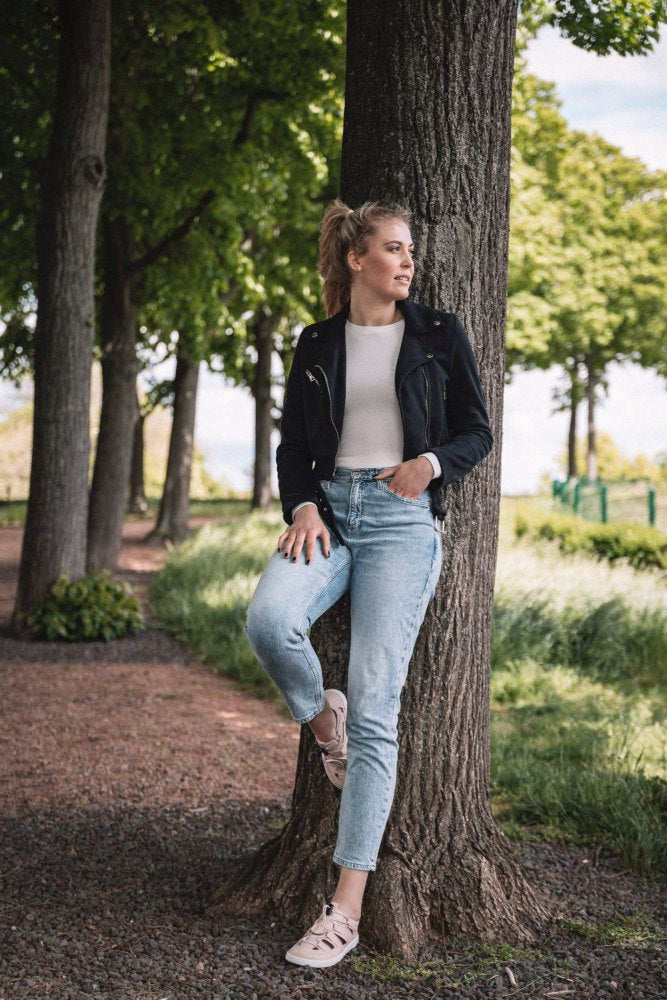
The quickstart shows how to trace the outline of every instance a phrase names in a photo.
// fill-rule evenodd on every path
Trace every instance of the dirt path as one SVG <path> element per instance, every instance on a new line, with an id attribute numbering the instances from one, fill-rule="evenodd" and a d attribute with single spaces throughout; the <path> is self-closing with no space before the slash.
<path id="1" fill-rule="evenodd" d="M 32 807 L 71 802 L 200 802 L 217 795 L 247 801 L 290 794 L 293 785 L 300 732 L 281 705 L 251 695 L 234 682 L 213 674 L 149 619 L 149 627 L 136 636 L 108 643 L 56 643 L 19 641 L 0 635 L 0 699 L 4 716 L 1 731 L 0 803 L 5 807 Z M 166 549 L 145 544 L 146 522 L 127 522 L 117 574 L 128 581 L 144 601 L 150 576 L 165 563 Z M 22 532 L 21 528 L 0 528 L 0 620 L 10 618 L 14 598 Z"/>

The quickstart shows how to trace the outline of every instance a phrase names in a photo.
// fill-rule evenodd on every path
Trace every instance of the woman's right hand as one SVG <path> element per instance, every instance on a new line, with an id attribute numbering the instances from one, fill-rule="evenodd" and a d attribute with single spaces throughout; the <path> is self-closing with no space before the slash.
<path id="1" fill-rule="evenodd" d="M 322 519 L 316 506 L 311 503 L 297 510 L 293 523 L 278 538 L 278 551 L 283 552 L 284 556 L 294 562 L 298 560 L 305 542 L 306 563 L 310 564 L 314 555 L 317 538 L 321 538 L 322 550 L 326 558 L 330 556 L 330 536 L 329 531 Z"/>

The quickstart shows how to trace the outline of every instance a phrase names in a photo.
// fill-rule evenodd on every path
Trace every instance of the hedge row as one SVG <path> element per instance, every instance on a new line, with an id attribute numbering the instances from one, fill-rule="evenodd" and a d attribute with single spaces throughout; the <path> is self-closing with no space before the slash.
<path id="1" fill-rule="evenodd" d="M 637 569 L 652 567 L 667 569 L 667 535 L 652 527 L 628 523 L 596 524 L 575 516 L 523 508 L 516 514 L 515 531 L 517 537 L 527 536 L 532 539 L 556 541 L 563 553 L 586 552 L 607 560 L 612 563 L 621 559 L 627 559 L 630 565 Z"/>

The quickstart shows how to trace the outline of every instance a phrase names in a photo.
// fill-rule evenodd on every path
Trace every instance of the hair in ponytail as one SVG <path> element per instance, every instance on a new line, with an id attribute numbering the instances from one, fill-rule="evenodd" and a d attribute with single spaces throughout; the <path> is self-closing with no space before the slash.
<path id="1" fill-rule="evenodd" d="M 324 281 L 322 296 L 327 315 L 334 315 L 350 298 L 351 276 L 347 262 L 347 254 L 351 248 L 362 254 L 366 251 L 368 238 L 374 234 L 378 223 L 385 220 L 397 218 L 409 225 L 411 220 L 410 213 L 404 206 L 367 201 L 354 211 L 337 197 L 325 211 L 320 227 L 318 271 Z"/>

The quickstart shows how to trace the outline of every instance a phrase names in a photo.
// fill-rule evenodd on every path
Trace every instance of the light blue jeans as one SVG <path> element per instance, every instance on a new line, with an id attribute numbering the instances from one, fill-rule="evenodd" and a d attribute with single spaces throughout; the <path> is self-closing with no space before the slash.
<path id="1" fill-rule="evenodd" d="M 348 714 L 348 765 L 341 797 L 337 841 L 333 861 L 340 866 L 373 871 L 394 795 L 398 749 L 397 728 L 401 692 L 418 632 L 439 577 L 442 560 L 441 536 L 426 490 L 416 500 L 406 500 L 388 490 L 391 479 L 373 480 L 378 468 L 336 471 L 333 480 L 320 482 L 346 544 L 342 546 L 331 533 L 331 557 L 324 556 L 318 539 L 314 560 L 307 566 L 304 550 L 296 563 L 277 550 L 267 565 L 248 608 L 246 634 L 255 655 L 281 691 L 295 722 L 307 723 L 325 707 L 322 668 L 308 635 L 312 624 L 349 589 L 351 604 L 351 637 L 347 684 Z"/>

